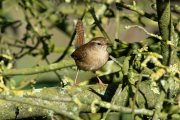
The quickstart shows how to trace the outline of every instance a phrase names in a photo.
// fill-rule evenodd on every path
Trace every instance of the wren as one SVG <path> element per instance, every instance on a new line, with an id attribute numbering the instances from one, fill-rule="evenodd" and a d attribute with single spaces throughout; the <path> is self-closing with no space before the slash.
<path id="1" fill-rule="evenodd" d="M 79 70 L 87 71 L 91 71 L 95 74 L 99 81 L 99 84 L 103 86 L 103 88 L 106 84 L 103 83 L 100 79 L 96 73 L 96 71 L 102 67 L 107 63 L 109 56 L 107 49 L 107 46 L 112 46 L 108 42 L 104 37 L 97 37 L 88 42 L 89 43 L 84 44 L 84 32 L 83 25 L 82 21 L 78 21 L 77 25 L 76 26 L 77 36 L 78 36 L 75 44 L 76 48 L 76 49 L 71 55 L 72 58 L 74 59 L 77 66 L 77 72 L 75 80 L 74 85 L 78 86 L 78 84 L 76 82 Z"/>

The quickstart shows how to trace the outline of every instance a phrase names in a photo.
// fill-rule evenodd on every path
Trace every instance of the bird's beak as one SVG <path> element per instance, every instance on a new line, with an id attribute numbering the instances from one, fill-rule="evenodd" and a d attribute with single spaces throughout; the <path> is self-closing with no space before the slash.
<path id="1" fill-rule="evenodd" d="M 112 46 L 112 44 L 106 43 L 105 46 Z"/>

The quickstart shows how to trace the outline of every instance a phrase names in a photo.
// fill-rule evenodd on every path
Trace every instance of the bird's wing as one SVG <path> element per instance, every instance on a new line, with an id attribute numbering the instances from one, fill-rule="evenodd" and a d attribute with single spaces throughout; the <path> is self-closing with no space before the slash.
<path id="1" fill-rule="evenodd" d="M 86 51 L 87 47 L 87 44 L 85 44 L 81 46 L 72 53 L 71 56 L 72 58 L 81 62 L 85 60 L 84 59 L 87 55 L 87 49 Z"/>

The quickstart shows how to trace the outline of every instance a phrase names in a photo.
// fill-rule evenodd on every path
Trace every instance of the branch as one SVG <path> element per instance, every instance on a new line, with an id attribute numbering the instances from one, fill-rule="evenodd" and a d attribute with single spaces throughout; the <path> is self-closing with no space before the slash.
<path id="1" fill-rule="evenodd" d="M 75 64 L 74 60 L 68 60 L 70 61 L 65 60 L 61 62 L 48 65 L 39 67 L 31 68 L 15 69 L 7 69 L 3 71 L 2 72 L 0 75 L 4 76 L 19 75 L 25 75 L 36 74 L 40 73 L 53 71 L 55 70 L 59 70 L 63 68 L 70 67 L 74 66 Z"/>
<path id="2" fill-rule="evenodd" d="M 77 110 L 81 112 L 90 112 L 93 110 L 100 112 L 100 107 L 104 107 L 104 108 L 122 112 L 123 113 L 131 113 L 132 109 L 124 106 L 128 105 L 127 104 L 129 95 L 127 86 L 123 89 L 120 95 L 119 92 L 122 88 L 122 84 L 110 84 L 104 88 L 98 85 L 90 85 L 75 87 L 77 86 L 65 86 L 64 88 L 58 87 L 45 88 L 41 89 L 36 89 L 32 93 L 30 90 L 24 91 L 11 91 L 10 96 L 4 97 L 5 95 L 0 94 L 0 104 L 1 102 L 0 109 L 4 112 L 0 112 L 1 119 L 14 119 L 15 114 L 14 112 L 15 106 L 19 105 L 21 109 L 17 119 L 39 116 L 49 116 L 50 112 L 46 109 L 52 110 L 58 114 L 62 114 L 66 115 L 69 114 L 73 114 Z M 138 98 L 137 99 L 138 109 L 134 109 L 134 114 L 141 114 L 151 116 L 154 114 L 153 110 L 147 110 L 153 108 L 154 108 L 158 100 L 159 94 L 155 93 L 151 89 L 150 85 L 150 81 L 142 81 L 139 86 L 139 90 L 137 93 Z M 172 96 L 180 92 L 179 86 L 173 87 L 175 84 L 180 84 L 179 80 L 178 82 L 172 82 L 170 86 L 172 86 L 170 93 Z M 167 113 L 160 113 L 159 116 L 161 118 L 166 118 Z M 111 101 L 115 101 L 114 104 L 108 103 Z M 117 95 L 119 94 L 118 100 L 115 100 Z M 65 112 L 66 114 L 62 113 Z"/>
<path id="3" fill-rule="evenodd" d="M 144 16 L 154 21 L 157 21 L 157 17 L 156 16 L 152 14 L 152 15 L 148 13 L 145 12 L 134 5 L 130 5 L 123 3 L 116 3 L 117 8 L 120 7 L 122 7 L 136 12 L 142 16 Z"/>
<path id="4" fill-rule="evenodd" d="M 57 113 L 68 117 L 72 119 L 78 120 L 82 120 L 77 116 L 76 116 L 73 114 L 66 111 L 62 109 L 60 109 L 56 106 L 53 106 L 53 103 L 51 103 L 47 101 L 41 102 L 38 100 L 34 100 L 21 97 L 16 97 L 5 95 L 0 95 L 0 99 L 3 99 L 9 101 L 24 103 L 24 104 L 31 105 L 47 109 L 43 111 L 46 112 L 50 112 L 47 110 L 52 110 Z M 30 110 L 29 112 L 31 112 Z M 38 110 L 37 112 L 39 112 Z"/>

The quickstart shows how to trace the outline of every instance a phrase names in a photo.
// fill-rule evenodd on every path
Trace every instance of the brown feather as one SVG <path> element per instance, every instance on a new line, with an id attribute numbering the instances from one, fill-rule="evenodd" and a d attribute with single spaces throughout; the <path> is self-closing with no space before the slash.
<path id="1" fill-rule="evenodd" d="M 106 51 L 107 46 L 104 46 L 107 44 L 107 40 L 106 39 L 102 37 L 97 37 L 99 38 L 95 38 L 89 42 L 81 46 L 77 49 L 71 54 L 72 57 L 75 61 L 78 68 L 78 69 L 86 71 L 95 71 L 99 69 L 103 66 L 105 65 L 108 60 L 109 56 L 107 50 Z M 99 47 L 98 43 L 102 43 L 101 44 Z"/>
<path id="2" fill-rule="evenodd" d="M 85 43 L 84 34 L 83 22 L 80 20 L 79 20 L 76 25 L 77 39 L 76 38 L 75 48 L 77 49 L 78 48 Z"/>

